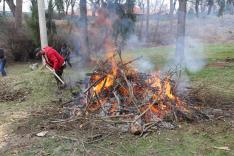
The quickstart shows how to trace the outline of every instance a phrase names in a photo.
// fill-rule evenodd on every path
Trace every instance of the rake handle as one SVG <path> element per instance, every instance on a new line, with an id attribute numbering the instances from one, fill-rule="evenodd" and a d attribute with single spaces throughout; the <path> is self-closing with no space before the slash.
<path id="1" fill-rule="evenodd" d="M 64 85 L 65 83 L 54 71 L 52 68 L 47 65 L 46 64 L 46 68 L 50 70 L 53 74 L 54 75 L 57 77 L 60 82 Z"/>

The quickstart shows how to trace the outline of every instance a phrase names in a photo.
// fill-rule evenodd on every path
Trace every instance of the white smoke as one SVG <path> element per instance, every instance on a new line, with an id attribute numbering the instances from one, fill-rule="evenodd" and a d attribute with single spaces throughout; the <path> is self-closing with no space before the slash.
<path id="1" fill-rule="evenodd" d="M 132 34 L 128 39 L 126 42 L 125 49 L 132 50 L 138 49 L 144 47 L 145 43 L 145 41 L 143 40 L 140 41 L 138 36 L 134 34 Z"/>
<path id="2" fill-rule="evenodd" d="M 185 40 L 184 55 L 183 62 L 180 62 L 176 59 L 180 58 L 175 56 L 175 50 L 169 54 L 168 58 L 168 62 L 165 66 L 164 71 L 165 71 L 177 66 L 183 69 L 185 69 L 189 71 L 190 72 L 197 72 L 201 70 L 206 64 L 206 57 L 204 53 L 204 46 L 202 42 L 201 42 L 197 39 L 193 39 L 189 37 L 186 37 Z"/>
<path id="3" fill-rule="evenodd" d="M 154 71 L 155 67 L 156 66 L 152 63 L 151 62 L 148 58 L 142 58 L 140 59 L 134 63 L 134 67 L 140 72 L 149 73 L 153 71 Z"/>
<path id="4" fill-rule="evenodd" d="M 177 94 L 181 94 L 184 95 L 187 93 L 188 87 L 192 86 L 191 85 L 189 77 L 185 74 L 184 73 L 182 74 L 181 75 L 177 80 L 177 84 L 176 88 Z"/>
<path id="5" fill-rule="evenodd" d="M 202 43 L 198 40 L 187 37 L 185 41 L 185 52 L 184 56 L 185 68 L 189 70 L 191 72 L 197 72 L 203 68 L 206 64 L 205 56 L 204 51 L 204 47 Z"/>

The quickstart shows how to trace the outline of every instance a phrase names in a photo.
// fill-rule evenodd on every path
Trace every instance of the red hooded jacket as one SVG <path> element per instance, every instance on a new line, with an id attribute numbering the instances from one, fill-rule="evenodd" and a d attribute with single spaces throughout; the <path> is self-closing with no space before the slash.
<path id="1" fill-rule="evenodd" d="M 48 47 L 43 48 L 44 56 L 47 64 L 50 66 L 56 71 L 60 70 L 62 66 L 63 66 L 65 62 L 63 57 L 54 49 L 52 47 L 46 46 Z"/>

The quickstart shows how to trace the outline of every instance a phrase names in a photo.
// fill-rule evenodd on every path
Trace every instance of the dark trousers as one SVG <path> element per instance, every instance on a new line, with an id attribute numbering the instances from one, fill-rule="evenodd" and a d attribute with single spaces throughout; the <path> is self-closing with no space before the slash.
<path id="1" fill-rule="evenodd" d="M 0 71 L 2 75 L 2 76 L 6 76 L 5 66 L 6 64 L 6 59 L 0 59 Z"/>
<path id="2" fill-rule="evenodd" d="M 56 73 L 63 81 L 62 74 L 63 76 L 63 71 L 66 67 L 66 65 L 63 65 L 60 69 L 56 71 Z M 59 79 L 55 76 L 56 82 L 57 80 L 57 85 L 59 86 L 63 85 L 62 84 Z"/>
<path id="3" fill-rule="evenodd" d="M 65 59 L 66 63 L 71 67 L 72 67 L 69 56 L 68 58 Z"/>

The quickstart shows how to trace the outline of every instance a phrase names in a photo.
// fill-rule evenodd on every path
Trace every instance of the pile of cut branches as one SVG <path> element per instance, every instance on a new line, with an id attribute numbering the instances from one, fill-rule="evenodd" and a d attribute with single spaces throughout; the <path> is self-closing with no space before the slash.
<path id="1" fill-rule="evenodd" d="M 89 78 L 88 88 L 84 90 L 83 100 L 78 102 L 79 104 L 84 106 L 84 108 L 80 114 L 84 116 L 92 116 L 93 120 L 97 119 L 113 125 L 114 124 L 128 125 L 128 130 L 135 134 L 140 134 L 148 130 L 153 127 L 175 128 L 175 122 L 180 120 L 193 121 L 197 119 L 200 114 L 192 108 L 192 109 L 176 95 L 176 82 L 172 80 L 173 72 L 162 73 L 158 72 L 149 74 L 139 72 L 131 66 L 131 63 L 141 58 L 138 58 L 125 63 L 120 57 L 116 59 L 117 55 L 113 55 L 113 56 L 104 61 L 100 61 L 93 71 L 94 72 L 88 74 Z"/>

